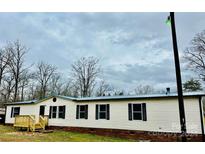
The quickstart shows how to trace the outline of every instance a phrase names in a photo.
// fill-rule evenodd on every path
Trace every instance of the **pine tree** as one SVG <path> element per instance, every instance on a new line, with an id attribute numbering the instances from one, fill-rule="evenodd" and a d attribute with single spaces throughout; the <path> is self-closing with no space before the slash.
<path id="1" fill-rule="evenodd" d="M 202 87 L 200 81 L 192 78 L 191 79 L 187 81 L 183 84 L 183 88 L 185 92 L 189 92 L 198 91 L 202 90 Z"/>

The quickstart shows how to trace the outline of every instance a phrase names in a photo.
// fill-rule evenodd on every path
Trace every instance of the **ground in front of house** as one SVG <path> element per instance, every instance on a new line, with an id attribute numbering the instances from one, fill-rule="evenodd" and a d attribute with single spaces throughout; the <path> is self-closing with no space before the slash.
<path id="1" fill-rule="evenodd" d="M 13 129 L 15 128 L 11 126 L 8 126 L 0 125 L 0 142 L 131 142 L 136 141 L 138 140 L 125 139 L 113 137 L 108 137 L 90 134 L 88 134 L 72 132 L 56 130 L 52 131 L 54 132 L 49 133 L 29 132 L 25 131 L 21 131 L 17 129 Z"/>

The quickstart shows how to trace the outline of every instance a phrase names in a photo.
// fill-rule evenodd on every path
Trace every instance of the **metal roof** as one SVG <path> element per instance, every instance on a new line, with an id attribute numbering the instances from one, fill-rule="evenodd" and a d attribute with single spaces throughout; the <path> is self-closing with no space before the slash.
<path id="1" fill-rule="evenodd" d="M 30 104 L 28 105 L 35 104 L 45 101 L 54 97 L 56 97 L 68 100 L 73 100 L 77 99 L 74 97 L 70 97 L 57 95 L 54 95 L 50 96 L 40 100 L 29 100 L 31 101 L 27 100 L 29 101 L 15 102 L 7 103 L 4 105 L 25 105 Z"/>
<path id="2" fill-rule="evenodd" d="M 15 102 L 10 103 L 6 103 L 6 105 L 11 105 L 15 104 L 15 105 L 28 104 L 34 104 L 39 100 L 29 100 L 29 101 Z"/>
<path id="3" fill-rule="evenodd" d="M 176 97 L 179 95 L 176 93 L 169 93 L 171 94 L 166 95 L 168 94 L 158 94 L 142 95 L 138 95 L 122 96 L 109 96 L 93 97 L 89 97 L 77 98 L 77 101 L 92 101 L 97 100 L 95 101 L 106 100 L 116 100 L 131 99 L 143 99 L 158 98 L 163 98 Z M 205 96 L 205 92 L 190 92 L 188 93 L 184 93 L 183 95 L 184 97 Z"/>
<path id="4" fill-rule="evenodd" d="M 165 94 L 159 94 L 141 95 L 137 95 L 131 96 L 133 95 L 127 96 L 110 96 L 92 97 L 81 97 L 83 98 L 77 97 L 79 98 L 67 96 L 56 95 L 50 96 L 44 99 L 40 100 L 35 100 L 19 102 L 8 103 L 5 105 L 12 105 L 35 104 L 42 102 L 51 98 L 55 97 L 67 100 L 78 101 L 76 102 L 90 101 L 94 101 L 111 100 L 118 100 L 135 99 L 144 99 L 161 98 L 170 98 L 179 96 L 176 94 L 178 93 L 171 93 L 167 95 Z M 185 97 L 196 97 L 205 96 L 205 92 L 189 92 L 182 95 Z"/>

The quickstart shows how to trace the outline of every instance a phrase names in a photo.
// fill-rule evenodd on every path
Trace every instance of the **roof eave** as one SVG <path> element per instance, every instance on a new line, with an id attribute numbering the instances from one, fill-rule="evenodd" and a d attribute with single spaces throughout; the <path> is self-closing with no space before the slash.
<path id="1" fill-rule="evenodd" d="M 56 97 L 61 99 L 74 101 L 78 102 L 95 101 L 104 101 L 121 100 L 135 100 L 150 99 L 154 99 L 171 98 L 175 98 L 179 96 L 175 95 L 170 95 L 158 96 L 154 96 L 144 97 L 146 96 L 140 97 L 109 97 L 111 98 L 107 97 L 103 98 L 104 97 L 98 98 L 99 97 L 93 98 L 83 98 L 67 97 L 59 95 L 53 95 L 51 96 L 50 96 L 46 98 L 39 100 L 35 102 L 27 103 L 29 102 L 25 103 L 24 102 L 20 103 L 8 103 L 4 104 L 7 106 L 12 105 L 30 105 L 37 104 L 50 99 Z M 182 97 L 200 97 L 205 96 L 205 94 L 197 94 L 193 95 L 185 95 Z"/>
<path id="2" fill-rule="evenodd" d="M 70 100 L 74 101 L 77 99 L 73 97 L 74 98 L 70 97 L 65 97 L 58 95 L 52 95 L 50 96 L 49 96 L 43 99 L 39 100 L 35 102 L 27 103 L 21 102 L 23 103 L 14 103 L 16 102 L 12 103 L 8 103 L 4 104 L 7 106 L 12 105 L 31 105 L 40 103 L 55 97 L 66 100 Z"/>
<path id="3" fill-rule="evenodd" d="M 120 100 L 135 100 L 140 99 L 138 100 L 147 99 L 155 99 L 170 98 L 175 98 L 179 96 L 175 95 L 177 96 L 170 95 L 166 95 L 168 96 L 160 96 L 144 97 L 126 97 L 122 98 L 124 97 L 109 98 L 99 98 L 85 99 L 81 98 L 76 100 L 78 102 L 93 101 L 102 101 L 107 100 L 105 101 Z M 198 95 L 185 95 L 182 97 L 198 97 L 205 96 L 205 94 L 200 95 L 202 94 Z"/>

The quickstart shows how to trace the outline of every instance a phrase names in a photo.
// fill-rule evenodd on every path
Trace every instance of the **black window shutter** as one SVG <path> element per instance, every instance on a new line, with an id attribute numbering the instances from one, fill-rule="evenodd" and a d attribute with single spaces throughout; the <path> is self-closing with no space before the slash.
<path id="1" fill-rule="evenodd" d="M 18 115 L 20 115 L 20 110 L 21 108 L 19 106 L 18 111 Z"/>
<path id="2" fill-rule="evenodd" d="M 107 115 L 106 119 L 109 120 L 110 120 L 110 105 L 109 104 L 105 105 L 107 106 Z"/>
<path id="3" fill-rule="evenodd" d="M 79 105 L 77 105 L 76 108 L 76 119 L 79 119 Z"/>
<path id="4" fill-rule="evenodd" d="M 142 107 L 143 115 L 143 121 L 147 121 L 147 117 L 146 108 L 146 103 L 142 103 Z"/>
<path id="5" fill-rule="evenodd" d="M 132 104 L 129 103 L 128 106 L 128 119 L 131 120 L 132 120 Z"/>
<path id="6" fill-rule="evenodd" d="M 52 106 L 50 106 L 49 111 L 49 119 L 51 119 L 51 116 Z"/>
<path id="7" fill-rule="evenodd" d="M 98 106 L 100 105 L 96 105 L 96 120 L 98 120 Z"/>
<path id="8" fill-rule="evenodd" d="M 85 119 L 88 119 L 88 105 L 85 105 Z"/>
<path id="9" fill-rule="evenodd" d="M 11 110 L 11 119 L 13 117 L 13 113 L 14 107 L 12 107 Z"/>
<path id="10" fill-rule="evenodd" d="M 67 106 L 63 106 L 63 117 L 61 118 L 65 119 L 66 107 Z"/>

